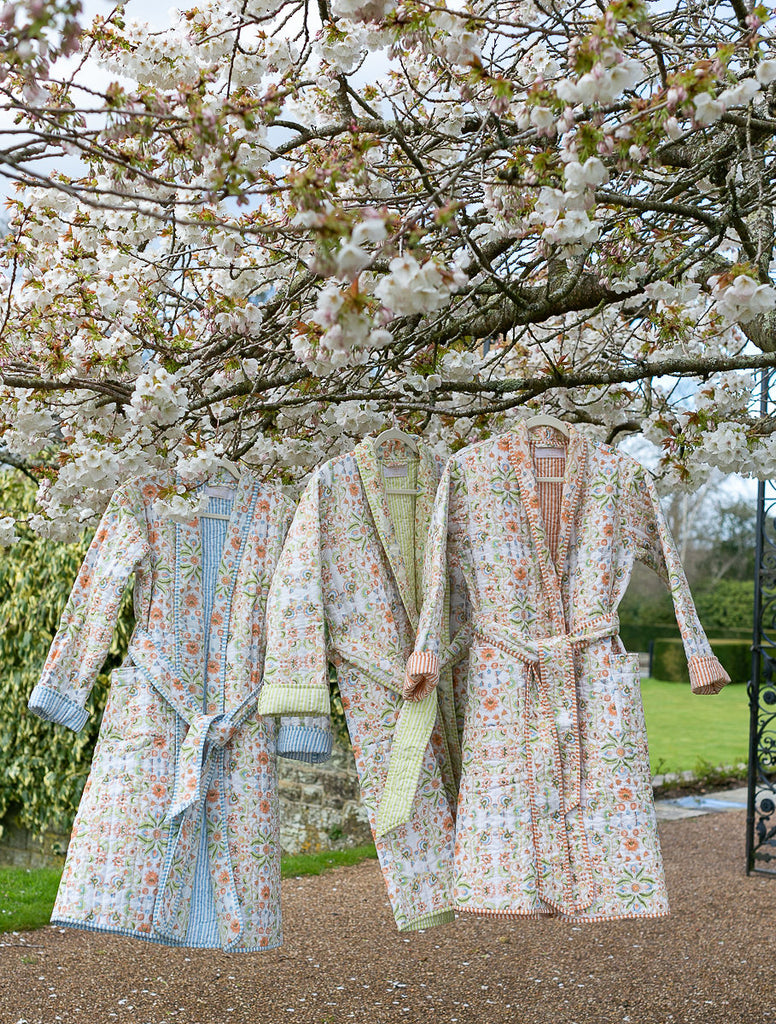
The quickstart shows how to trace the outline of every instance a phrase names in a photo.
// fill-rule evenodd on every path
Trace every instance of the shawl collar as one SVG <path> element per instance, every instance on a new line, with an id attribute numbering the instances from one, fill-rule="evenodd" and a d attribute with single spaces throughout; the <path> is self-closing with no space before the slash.
<path id="1" fill-rule="evenodd" d="M 419 614 L 418 605 L 422 598 L 422 572 L 425 547 L 438 480 L 434 456 L 422 442 L 417 438 L 419 464 L 418 469 L 418 495 L 415 502 L 415 567 L 407 567 L 394 526 L 386 496 L 383 488 L 382 477 L 373 438 L 367 436 L 356 448 L 354 452 L 364 490 L 380 541 L 385 552 L 404 606 L 413 629 L 417 629 Z M 415 572 L 414 589 L 410 581 L 409 571 Z"/>

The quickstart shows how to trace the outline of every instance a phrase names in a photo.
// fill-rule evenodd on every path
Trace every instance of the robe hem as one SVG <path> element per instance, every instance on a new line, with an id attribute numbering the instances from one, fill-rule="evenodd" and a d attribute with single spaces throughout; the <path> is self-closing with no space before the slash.
<path id="1" fill-rule="evenodd" d="M 138 939 L 145 942 L 179 948 L 212 949 L 227 953 L 243 953 L 268 951 L 279 948 L 283 943 L 282 936 L 279 941 L 271 945 L 233 948 L 226 949 L 220 944 L 199 943 L 173 939 L 164 936 L 140 932 L 136 930 L 126 929 L 104 925 L 96 925 L 64 918 L 56 918 L 52 917 L 50 921 L 51 926 L 66 927 L 79 930 L 109 934 Z"/>
<path id="2" fill-rule="evenodd" d="M 654 912 L 631 913 L 614 915 L 606 914 L 586 915 L 582 913 L 578 914 L 537 910 L 493 910 L 482 908 L 473 908 L 456 905 L 456 913 L 490 917 L 548 919 L 556 919 L 570 923 L 588 923 L 615 922 L 624 920 L 665 918 L 670 916 L 670 910 Z"/>
<path id="3" fill-rule="evenodd" d="M 454 909 L 447 909 L 428 913 L 412 920 L 405 924 L 397 925 L 399 932 L 416 931 L 452 922 L 455 920 L 455 913 Z"/>

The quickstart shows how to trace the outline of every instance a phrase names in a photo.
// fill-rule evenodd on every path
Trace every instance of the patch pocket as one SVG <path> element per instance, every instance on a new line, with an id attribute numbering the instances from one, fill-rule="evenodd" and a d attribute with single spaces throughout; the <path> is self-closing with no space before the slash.
<path id="1" fill-rule="evenodd" d="M 525 757 L 523 733 L 527 669 L 522 663 L 486 642 L 478 641 L 471 647 L 466 713 L 462 743 L 462 767 L 465 772 L 476 774 L 513 775 Z"/>
<path id="2" fill-rule="evenodd" d="M 132 665 L 115 669 L 111 675 L 111 684 L 103 721 L 106 728 L 110 730 L 115 740 L 121 742 L 134 749 L 147 747 L 166 748 L 171 739 L 176 717 L 175 712 L 155 690 L 140 671 Z"/>
<path id="3" fill-rule="evenodd" d="M 579 680 L 580 726 L 585 749 L 595 755 L 586 759 L 586 775 L 591 785 L 595 780 L 602 786 L 611 785 L 612 778 L 621 781 L 641 772 L 643 764 L 643 731 L 635 729 L 634 703 L 640 700 L 638 672 L 638 655 L 626 654 L 609 654 L 594 664 L 588 674 L 582 674 Z"/>
<path id="4" fill-rule="evenodd" d="M 613 675 L 618 679 L 621 696 L 622 713 L 626 726 L 636 748 L 638 761 L 642 770 L 649 776 L 650 771 L 647 734 L 641 690 L 640 675 L 640 660 L 638 654 L 625 653 L 627 654 L 610 656 Z"/>

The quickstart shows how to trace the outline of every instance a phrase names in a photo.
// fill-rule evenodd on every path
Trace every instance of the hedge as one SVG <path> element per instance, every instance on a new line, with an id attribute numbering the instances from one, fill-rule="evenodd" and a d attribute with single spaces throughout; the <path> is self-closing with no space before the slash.
<path id="1" fill-rule="evenodd" d="M 27 701 L 41 671 L 70 590 L 90 538 L 72 544 L 54 543 L 39 539 L 23 525 L 17 531 L 19 540 L 0 554 L 0 696 L 4 713 L 0 719 L 0 823 L 11 811 L 21 824 L 37 835 L 47 831 L 68 832 L 87 777 L 108 688 L 108 673 L 121 662 L 132 627 L 131 596 L 127 593 L 108 659 L 87 704 L 91 717 L 80 733 L 46 722 L 27 712 Z M 0 513 L 33 511 L 36 486 L 15 471 L 0 471 Z"/>
<path id="2" fill-rule="evenodd" d="M 651 674 L 653 678 L 665 681 L 690 682 L 687 661 L 681 639 L 661 638 L 655 640 L 652 658 Z M 711 649 L 727 671 L 733 683 L 746 683 L 750 679 L 752 661 L 751 640 L 710 638 Z"/>
<path id="3" fill-rule="evenodd" d="M 12 816 L 35 835 L 69 831 L 86 781 L 108 691 L 110 670 L 122 662 L 133 626 L 131 587 L 127 589 L 108 658 L 86 705 L 91 717 L 78 735 L 64 727 L 43 721 L 27 711 L 27 700 L 38 678 L 90 537 L 73 544 L 56 543 L 39 539 L 23 526 L 18 529 L 19 541 L 0 553 L 0 699 L 4 711 L 0 719 L 0 837 L 3 821 Z M 35 486 L 13 470 L 0 471 L 0 513 L 33 511 Z M 332 676 L 332 723 L 341 742 L 349 743 L 336 678 Z"/>

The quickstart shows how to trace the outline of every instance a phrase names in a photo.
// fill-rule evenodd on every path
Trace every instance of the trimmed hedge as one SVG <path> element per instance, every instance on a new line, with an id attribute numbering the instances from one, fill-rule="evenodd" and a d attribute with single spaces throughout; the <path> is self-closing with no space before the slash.
<path id="1" fill-rule="evenodd" d="M 680 682 L 689 682 L 689 672 L 683 645 L 680 639 L 662 638 L 655 640 L 652 659 L 651 674 L 653 678 L 665 681 Z M 733 683 L 746 683 L 750 679 L 752 661 L 751 640 L 735 639 L 716 639 L 710 638 L 709 641 L 713 652 L 730 676 Z"/>

